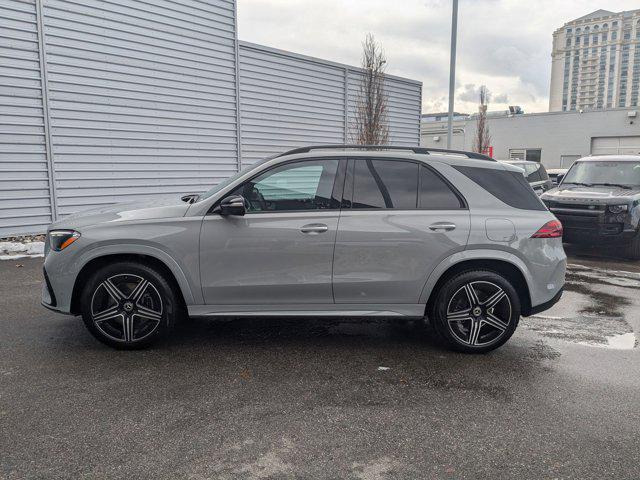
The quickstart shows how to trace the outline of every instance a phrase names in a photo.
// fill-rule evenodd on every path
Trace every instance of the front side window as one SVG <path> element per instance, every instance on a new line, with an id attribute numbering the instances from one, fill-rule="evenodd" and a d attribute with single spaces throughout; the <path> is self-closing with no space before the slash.
<path id="1" fill-rule="evenodd" d="M 290 163 L 273 168 L 238 187 L 229 195 L 241 195 L 245 198 L 247 205 L 247 212 L 295 211 L 304 210 L 335 209 L 340 207 L 332 195 L 339 164 L 339 160 L 316 160 Z"/>
<path id="2" fill-rule="evenodd" d="M 353 159 L 353 190 L 352 209 L 416 209 L 417 205 L 418 179 L 418 163 L 390 160 Z"/>

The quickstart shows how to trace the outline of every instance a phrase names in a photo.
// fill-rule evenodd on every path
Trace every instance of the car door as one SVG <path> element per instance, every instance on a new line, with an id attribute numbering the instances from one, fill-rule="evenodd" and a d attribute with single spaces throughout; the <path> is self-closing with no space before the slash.
<path id="1" fill-rule="evenodd" d="M 235 189 L 226 196 L 241 195 L 245 198 L 246 212 L 245 216 L 224 216 L 209 213 L 204 219 L 200 239 L 201 277 L 204 299 L 207 304 L 244 305 L 268 305 L 333 303 L 331 279 L 333 255 L 346 161 L 335 158 L 286 162 L 259 174 Z"/>
<path id="2" fill-rule="evenodd" d="M 466 203 L 459 193 L 432 167 L 413 161 L 359 157 L 350 159 L 346 174 L 343 204 L 336 241 L 333 278 L 335 303 L 402 304 L 417 304 L 427 277 L 440 262 L 449 255 L 465 248 L 469 236 L 470 218 Z"/>

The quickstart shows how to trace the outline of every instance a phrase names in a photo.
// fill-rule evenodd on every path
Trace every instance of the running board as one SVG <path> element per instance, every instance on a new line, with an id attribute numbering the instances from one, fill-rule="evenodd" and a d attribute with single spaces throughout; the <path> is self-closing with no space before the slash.
<path id="1" fill-rule="evenodd" d="M 277 305 L 194 305 L 188 306 L 189 316 L 196 317 L 318 317 L 390 317 L 423 318 L 425 310 L 425 305 L 419 304 L 357 304 L 353 305 L 337 304 L 307 304 L 305 305 L 289 305 L 285 306 Z"/>

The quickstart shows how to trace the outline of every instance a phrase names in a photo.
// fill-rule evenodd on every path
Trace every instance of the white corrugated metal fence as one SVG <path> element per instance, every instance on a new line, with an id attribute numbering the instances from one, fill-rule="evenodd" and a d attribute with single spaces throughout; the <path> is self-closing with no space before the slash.
<path id="1" fill-rule="evenodd" d="M 237 171 L 241 165 L 299 145 L 349 142 L 348 126 L 355 101 L 358 68 L 237 41 L 235 0 L 3 0 L 0 10 L 0 196 L 0 236 L 43 231 L 52 220 L 88 208 L 158 194 L 200 192 Z M 391 141 L 396 145 L 418 145 L 421 83 L 389 76 L 388 83 Z"/>

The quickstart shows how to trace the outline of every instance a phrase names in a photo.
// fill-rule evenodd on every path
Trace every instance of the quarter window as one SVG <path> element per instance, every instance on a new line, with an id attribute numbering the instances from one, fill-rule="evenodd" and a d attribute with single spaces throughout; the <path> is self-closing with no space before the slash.
<path id="1" fill-rule="evenodd" d="M 425 166 L 421 165 L 420 168 L 419 208 L 430 210 L 451 210 L 465 208 L 462 200 L 456 195 L 442 178 Z"/>
<path id="2" fill-rule="evenodd" d="M 247 205 L 247 212 L 289 211 L 339 208 L 338 201 L 332 198 L 332 194 L 339 163 L 337 160 L 319 160 L 290 163 L 272 169 L 256 177 L 237 188 L 231 195 L 241 195 L 245 198 Z"/>

